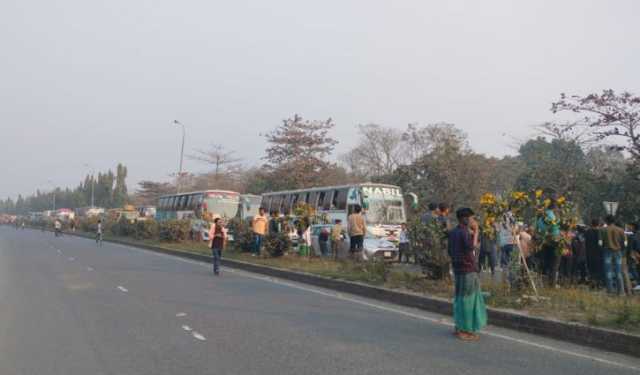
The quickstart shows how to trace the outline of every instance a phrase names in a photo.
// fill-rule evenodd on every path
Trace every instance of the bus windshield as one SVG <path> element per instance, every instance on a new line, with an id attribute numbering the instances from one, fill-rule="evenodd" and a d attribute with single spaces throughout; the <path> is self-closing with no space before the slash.
<path id="1" fill-rule="evenodd" d="M 230 218 L 234 218 L 238 212 L 240 200 L 238 195 L 234 195 L 221 193 L 210 193 L 205 197 L 206 208 L 208 212 L 215 216 Z"/>
<path id="2" fill-rule="evenodd" d="M 406 222 L 403 207 L 403 202 L 399 200 L 370 199 L 368 209 L 366 212 L 366 222 L 374 225 L 395 224 L 400 224 Z"/>
<path id="3" fill-rule="evenodd" d="M 406 222 L 403 199 L 400 189 L 398 188 L 371 186 L 366 186 L 362 188 L 364 205 L 366 208 L 366 216 L 367 222 L 374 225 L 387 224 L 399 224 Z"/>

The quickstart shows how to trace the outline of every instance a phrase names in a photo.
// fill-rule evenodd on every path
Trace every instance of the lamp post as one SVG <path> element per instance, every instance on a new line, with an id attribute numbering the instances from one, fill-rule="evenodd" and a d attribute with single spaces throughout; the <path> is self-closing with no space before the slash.
<path id="1" fill-rule="evenodd" d="M 185 132 L 186 134 L 185 126 L 177 120 L 174 120 L 174 124 L 182 127 L 182 139 L 180 155 L 179 168 L 178 173 L 176 179 L 176 185 L 177 191 L 179 194 L 180 190 L 180 179 L 182 174 L 183 166 L 184 147 L 185 141 Z"/>
<path id="2" fill-rule="evenodd" d="M 91 170 L 91 208 L 94 208 L 94 193 L 95 179 L 94 181 L 95 170 L 88 164 L 86 163 L 83 165 Z"/>
<path id="3" fill-rule="evenodd" d="M 53 206 L 52 210 L 54 213 L 55 215 L 56 205 L 56 195 L 55 188 L 56 190 L 54 183 L 50 180 L 46 181 L 52 186 L 53 202 Z"/>

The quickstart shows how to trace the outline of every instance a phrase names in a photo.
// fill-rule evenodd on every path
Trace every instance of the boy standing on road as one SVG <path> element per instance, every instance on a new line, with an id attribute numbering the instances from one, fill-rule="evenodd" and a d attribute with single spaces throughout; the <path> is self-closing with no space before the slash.
<path id="1" fill-rule="evenodd" d="M 259 210 L 259 214 L 254 217 L 252 221 L 252 228 L 255 238 L 254 248 L 254 252 L 253 256 L 259 256 L 261 249 L 264 237 L 266 233 L 268 223 L 268 219 L 265 213 L 265 210 L 262 206 Z"/>
<path id="2" fill-rule="evenodd" d="M 226 235 L 226 231 L 224 227 L 220 218 L 215 218 L 214 223 L 211 228 L 209 234 L 210 242 L 210 246 L 212 250 L 213 262 L 213 269 L 214 275 L 219 276 L 220 272 L 219 271 L 222 252 L 224 246 Z"/>
<path id="3" fill-rule="evenodd" d="M 474 212 L 469 208 L 461 208 L 456 213 L 459 225 L 449 233 L 449 239 L 452 262 L 455 278 L 454 316 L 455 328 L 455 335 L 459 338 L 466 341 L 474 341 L 479 339 L 478 333 L 487 323 L 486 309 L 483 296 L 480 289 L 475 250 L 479 243 L 479 227 L 473 216 Z"/>

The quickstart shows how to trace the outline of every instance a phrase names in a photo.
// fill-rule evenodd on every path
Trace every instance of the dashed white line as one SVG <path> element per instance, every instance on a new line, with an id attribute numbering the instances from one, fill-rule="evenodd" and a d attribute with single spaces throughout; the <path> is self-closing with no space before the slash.
<path id="1" fill-rule="evenodd" d="M 117 288 L 121 291 L 125 293 L 129 292 L 128 291 L 128 289 L 127 289 L 122 286 L 118 286 Z"/>
<path id="2" fill-rule="evenodd" d="M 176 314 L 176 317 L 186 317 L 187 315 L 187 314 L 183 312 L 180 312 Z"/>
<path id="3" fill-rule="evenodd" d="M 250 278 L 269 281 L 278 284 L 342 300 L 374 308 L 380 310 L 391 312 L 413 318 L 428 321 L 447 326 L 453 326 L 452 322 L 442 319 L 436 319 L 402 310 L 364 301 L 354 298 L 339 296 L 335 293 L 331 293 L 286 282 L 269 277 L 255 275 L 248 272 L 236 270 L 227 270 L 230 272 L 239 274 Z M 640 367 L 628 365 L 587 354 L 580 353 L 558 347 L 520 339 L 506 335 L 485 331 L 484 335 L 490 336 L 508 341 L 549 351 L 596 362 L 616 367 L 639 371 Z M 173 256 L 135 248 L 129 246 L 117 244 L 119 246 L 128 250 L 137 252 L 141 250 L 149 254 L 187 263 L 196 264 L 201 266 L 210 267 L 210 264 L 181 258 Z"/>
<path id="4" fill-rule="evenodd" d="M 69 257 L 68 259 L 69 261 L 73 261 L 76 259 L 73 257 Z"/>
<path id="5" fill-rule="evenodd" d="M 192 328 L 187 325 L 183 325 L 182 328 L 184 331 L 191 332 L 192 330 Z"/>
<path id="6" fill-rule="evenodd" d="M 201 341 L 206 341 L 206 339 L 203 335 L 199 333 L 194 331 L 193 333 L 192 331 L 192 336 L 197 339 Z"/>

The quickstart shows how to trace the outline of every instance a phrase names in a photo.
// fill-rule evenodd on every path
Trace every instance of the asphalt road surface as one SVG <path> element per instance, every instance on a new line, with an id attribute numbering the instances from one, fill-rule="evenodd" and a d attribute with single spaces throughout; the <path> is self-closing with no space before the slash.
<path id="1" fill-rule="evenodd" d="M 51 233 L 0 227 L 0 375 L 185 374 L 527 374 L 628 374 L 640 372 L 640 359 L 613 354 L 489 326 L 479 343 L 458 342 L 451 334 L 450 318 L 239 271 L 224 269 L 221 277 L 214 277 L 209 265 L 108 243 L 99 248 L 90 240 L 67 236 L 56 238 Z"/>

